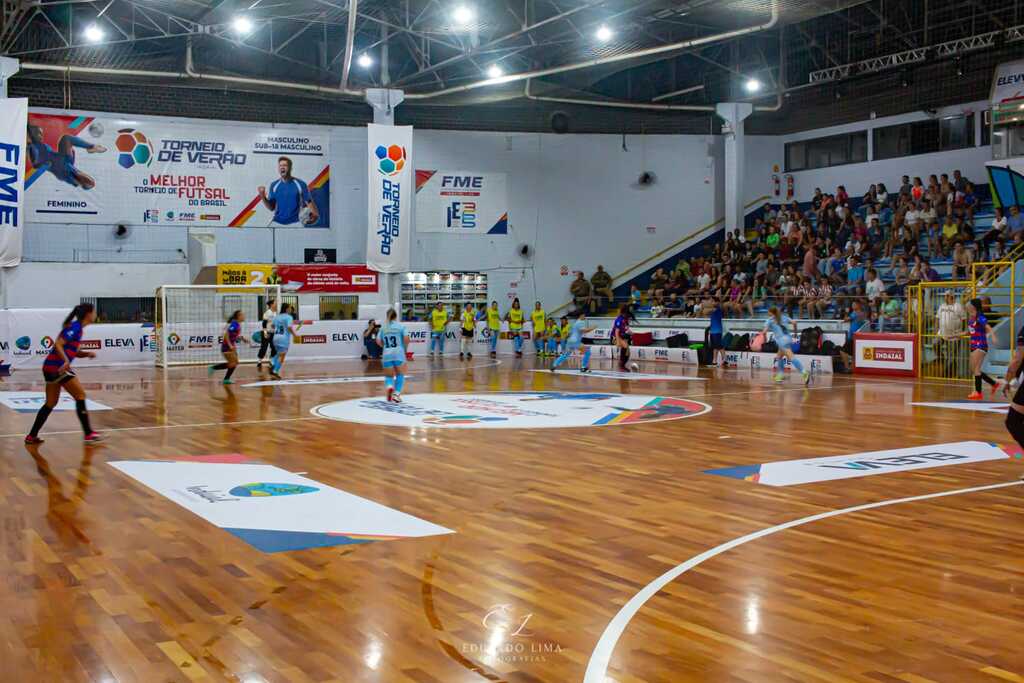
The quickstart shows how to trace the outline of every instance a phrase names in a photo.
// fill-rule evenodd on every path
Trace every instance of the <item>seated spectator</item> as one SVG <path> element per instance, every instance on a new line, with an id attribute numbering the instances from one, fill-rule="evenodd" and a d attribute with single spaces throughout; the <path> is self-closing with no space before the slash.
<path id="1" fill-rule="evenodd" d="M 953 250 L 953 280 L 967 280 L 970 272 L 972 260 L 969 253 L 964 247 L 963 242 L 957 242 Z"/>
<path id="2" fill-rule="evenodd" d="M 900 195 L 910 197 L 912 193 L 912 187 L 909 176 L 905 175 L 902 177 L 899 192 Z"/>
<path id="3" fill-rule="evenodd" d="M 871 307 L 876 308 L 884 295 L 886 288 L 874 267 L 866 270 L 866 281 L 864 287 L 866 296 Z"/>
<path id="4" fill-rule="evenodd" d="M 885 184 L 880 182 L 877 186 L 876 198 L 876 202 L 883 207 L 887 207 L 890 198 L 887 190 Z"/>
<path id="5" fill-rule="evenodd" d="M 612 286 L 613 282 L 611 275 L 604 270 L 603 265 L 598 265 L 596 272 L 590 277 L 591 294 L 593 301 L 592 310 L 604 311 L 606 304 L 612 304 L 614 297 Z"/>
<path id="6" fill-rule="evenodd" d="M 953 184 L 957 190 L 966 193 L 971 184 L 961 173 L 959 169 L 953 171 Z"/>
<path id="7" fill-rule="evenodd" d="M 570 292 L 577 310 L 587 311 L 592 315 L 596 310 L 595 303 L 591 295 L 591 284 L 585 278 L 583 272 L 578 271 L 576 279 L 570 284 Z"/>
<path id="8" fill-rule="evenodd" d="M 951 255 L 954 247 L 959 241 L 959 227 L 951 214 L 946 216 L 941 229 L 941 253 L 945 256 Z"/>
<path id="9" fill-rule="evenodd" d="M 852 296 L 861 295 L 863 288 L 863 284 L 865 273 L 864 269 L 858 257 L 853 256 L 847 269 L 846 276 L 846 284 L 837 290 L 844 295 Z"/>
<path id="10" fill-rule="evenodd" d="M 664 270 L 659 266 L 651 276 L 651 284 L 649 292 L 649 296 L 664 296 L 664 289 L 668 281 L 668 277 Z"/>
<path id="11" fill-rule="evenodd" d="M 925 196 L 926 189 L 921 178 L 919 177 L 914 177 L 912 185 L 910 189 L 910 195 L 913 201 L 918 202 L 922 201 Z"/>
<path id="12" fill-rule="evenodd" d="M 665 316 L 669 318 L 682 315 L 684 311 L 684 301 L 678 297 L 676 293 L 671 293 L 664 305 Z"/>
<path id="13" fill-rule="evenodd" d="M 1005 251 L 1005 247 L 1009 237 L 1007 228 L 1008 224 L 1007 219 L 1001 207 L 994 208 L 995 216 L 990 228 L 981 239 L 981 246 L 984 250 L 984 257 L 987 261 L 996 258 L 1001 258 Z M 997 244 L 997 250 L 994 257 L 992 253 L 992 245 Z"/>
<path id="14" fill-rule="evenodd" d="M 1015 205 L 1010 207 L 1010 212 L 1007 218 L 1007 229 L 1009 233 L 1009 237 L 1015 244 L 1024 241 L 1024 215 L 1021 214 L 1019 206 Z"/>
<path id="15" fill-rule="evenodd" d="M 902 303 L 900 299 L 886 296 L 878 316 L 879 322 L 879 331 L 882 332 L 887 329 L 894 330 L 903 328 L 904 318 Z"/>

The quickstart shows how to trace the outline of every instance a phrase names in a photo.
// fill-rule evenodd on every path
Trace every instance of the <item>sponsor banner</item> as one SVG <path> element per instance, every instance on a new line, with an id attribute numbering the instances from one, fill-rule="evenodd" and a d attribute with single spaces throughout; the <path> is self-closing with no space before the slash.
<path id="1" fill-rule="evenodd" d="M 280 380 L 262 381 L 241 385 L 245 387 L 290 386 L 335 384 L 354 383 L 383 383 L 388 378 L 384 376 L 356 376 L 354 377 L 316 378 L 284 379 Z M 412 376 L 406 376 L 406 381 L 410 381 L 414 379 Z"/>
<path id="2" fill-rule="evenodd" d="M 962 400 L 956 400 L 944 402 L 912 402 L 911 406 L 940 408 L 978 412 L 987 412 L 1005 415 L 1010 406 L 1008 402 L 997 402 Z"/>
<path id="3" fill-rule="evenodd" d="M 0 361 L 11 364 L 15 369 L 40 369 L 45 359 L 52 349 L 56 337 L 68 312 L 66 309 L 9 309 L 0 312 Z M 80 350 L 95 352 L 97 358 L 79 358 L 74 361 L 74 367 L 87 367 L 91 365 L 132 364 L 154 364 L 157 342 L 152 325 L 138 324 L 104 324 L 96 323 L 85 328 Z"/>
<path id="4" fill-rule="evenodd" d="M 0 395 L 0 404 L 12 410 L 23 413 L 36 413 L 45 402 L 45 392 L 15 391 L 2 391 Z M 58 402 L 54 409 L 56 411 L 76 411 L 75 399 L 65 392 L 61 392 Z M 86 406 L 89 411 L 100 411 L 111 410 L 110 406 L 86 398 Z"/>
<path id="5" fill-rule="evenodd" d="M 26 163 L 25 133 L 29 100 L 22 98 L 0 98 L 0 268 L 16 266 L 21 262 L 24 226 L 26 217 L 24 168 Z"/>
<path id="6" fill-rule="evenodd" d="M 993 444 L 977 441 L 966 441 L 927 446 L 826 457 L 774 462 L 753 465 L 707 470 L 706 473 L 735 478 L 771 486 L 786 486 L 844 479 L 937 467 L 1004 459 L 1009 457 L 1004 450 Z"/>
<path id="7" fill-rule="evenodd" d="M 133 461 L 116 461 L 109 464 L 131 478 L 210 523 L 233 534 L 259 550 L 267 553 L 455 533 L 448 529 L 274 466 L 251 462 L 242 455 L 200 457 L 191 460 Z"/>
<path id="8" fill-rule="evenodd" d="M 361 265 L 309 264 L 260 264 L 217 264 L 217 284 L 228 285 L 281 285 L 283 291 L 305 293 L 309 292 L 342 293 L 377 293 L 379 284 L 379 278 L 377 273 Z"/>
<path id="9" fill-rule="evenodd" d="M 321 264 L 328 263 L 332 264 L 337 263 L 337 250 L 332 248 L 323 249 L 319 248 L 304 248 L 304 262 L 308 264 Z"/>
<path id="10" fill-rule="evenodd" d="M 992 88 L 990 102 L 995 105 L 1013 102 L 1024 99 L 1024 59 L 1019 61 L 1003 63 L 997 66 Z"/>
<path id="11" fill-rule="evenodd" d="M 866 374 L 904 376 L 916 376 L 916 336 L 909 334 L 887 334 L 855 333 L 854 338 L 854 356 L 855 374 Z"/>
<path id="12" fill-rule="evenodd" d="M 697 351 L 686 348 L 646 347 L 630 346 L 630 355 L 632 360 L 666 362 L 698 365 Z M 610 345 L 592 345 L 591 349 L 593 358 L 614 359 L 618 358 L 619 352 L 618 347 Z"/>
<path id="13" fill-rule="evenodd" d="M 75 113 L 59 114 L 32 112 L 28 116 L 26 192 L 29 221 L 106 225 L 124 223 L 163 226 L 180 225 L 217 227 L 276 226 L 330 228 L 330 146 L 327 132 L 236 123 L 190 122 L 167 119 L 126 120 Z"/>
<path id="14" fill-rule="evenodd" d="M 706 381 L 705 378 L 694 376 L 684 376 L 664 374 L 650 374 L 592 369 L 585 373 L 577 369 L 558 369 L 553 374 L 562 375 L 568 375 L 591 378 L 636 381 Z M 550 370 L 535 369 L 531 372 L 540 373 L 551 373 Z"/>
<path id="15" fill-rule="evenodd" d="M 405 272 L 409 270 L 411 216 L 414 187 L 412 164 L 413 127 L 409 126 L 393 126 L 368 124 L 368 193 L 367 266 L 373 270 L 385 273 Z"/>
<path id="16" fill-rule="evenodd" d="M 772 369 L 776 359 L 776 353 L 748 352 L 731 352 L 726 352 L 726 362 L 734 364 L 739 368 L 762 369 Z M 831 356 L 795 354 L 795 358 L 800 360 L 805 368 L 816 374 L 833 374 L 833 369 Z M 792 363 L 787 359 L 785 368 L 792 368 Z"/>
<path id="17" fill-rule="evenodd" d="M 440 393 L 403 396 L 402 404 L 391 403 L 383 399 L 363 398 L 320 405 L 312 409 L 312 414 L 334 420 L 384 426 L 447 428 L 488 429 L 587 427 L 650 423 L 698 416 L 710 411 L 711 406 L 699 402 L 675 398 L 607 393 L 531 392 L 496 392 L 477 394 Z"/>
<path id="18" fill-rule="evenodd" d="M 410 350 L 417 357 L 425 356 L 429 351 L 431 324 L 414 322 L 412 323 L 403 323 L 410 338 Z M 473 355 L 487 355 L 490 351 L 491 332 L 485 322 L 479 322 L 476 327 L 472 348 Z M 446 326 L 444 356 L 456 356 L 460 353 L 461 324 L 452 322 Z M 505 355 L 515 353 L 514 340 L 509 334 L 508 324 L 503 322 L 496 350 L 500 354 Z M 532 324 L 526 321 L 521 336 L 523 340 L 522 349 L 524 356 L 536 355 L 533 342 Z"/>
<path id="19" fill-rule="evenodd" d="M 484 173 L 465 171 L 433 170 L 416 170 L 416 226 L 418 232 L 435 232 L 464 235 L 508 235 L 507 175 L 503 173 Z"/>

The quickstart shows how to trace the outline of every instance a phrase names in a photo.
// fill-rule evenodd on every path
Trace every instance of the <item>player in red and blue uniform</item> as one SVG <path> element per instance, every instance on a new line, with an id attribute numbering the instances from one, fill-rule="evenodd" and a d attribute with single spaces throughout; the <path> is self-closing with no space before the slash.
<path id="1" fill-rule="evenodd" d="M 85 392 L 71 366 L 76 357 L 89 358 L 95 355 L 91 352 L 79 350 L 84 328 L 95 321 L 95 310 L 93 304 L 80 304 L 74 308 L 65 320 L 50 352 L 44 361 L 42 370 L 46 385 L 44 405 L 39 409 L 30 433 L 25 438 L 25 444 L 35 445 L 43 443 L 43 439 L 39 438 L 39 432 L 58 402 L 62 386 L 75 399 L 76 413 L 82 426 L 85 443 L 93 443 L 101 440 L 100 435 L 92 430 L 87 409 Z"/>
<path id="2" fill-rule="evenodd" d="M 631 331 L 629 325 L 629 321 L 632 316 L 629 303 L 624 303 L 619 310 L 619 314 L 614 321 L 611 336 L 613 344 L 619 348 L 619 370 L 625 372 L 638 371 L 639 367 L 635 362 L 627 366 L 630 356 Z"/>
<path id="3" fill-rule="evenodd" d="M 79 148 L 91 153 L 103 153 L 107 149 L 101 145 L 90 143 L 76 136 L 65 135 L 60 138 L 56 150 L 45 143 L 43 129 L 36 125 L 28 125 L 28 140 L 27 151 L 30 162 L 34 168 L 50 172 L 61 181 L 88 191 L 96 185 L 95 180 L 75 166 L 75 149 Z"/>
<path id="4" fill-rule="evenodd" d="M 223 384 L 227 385 L 232 383 L 231 377 L 238 364 L 237 342 L 245 340 L 241 335 L 241 324 L 245 319 L 245 313 L 240 310 L 235 310 L 229 318 L 221 339 L 221 351 L 225 359 L 224 363 L 208 366 L 208 374 L 212 375 L 217 370 L 227 370 L 223 379 Z"/>
<path id="5" fill-rule="evenodd" d="M 975 298 L 968 302 L 966 309 L 969 317 L 967 323 L 970 353 L 970 366 L 974 379 L 975 391 L 968 395 L 968 400 L 980 400 L 984 397 L 981 390 L 983 381 L 991 386 L 993 396 L 998 389 L 1000 383 L 989 376 L 982 370 L 989 347 L 989 340 L 993 333 L 992 329 L 983 313 L 983 305 L 981 299 Z"/>

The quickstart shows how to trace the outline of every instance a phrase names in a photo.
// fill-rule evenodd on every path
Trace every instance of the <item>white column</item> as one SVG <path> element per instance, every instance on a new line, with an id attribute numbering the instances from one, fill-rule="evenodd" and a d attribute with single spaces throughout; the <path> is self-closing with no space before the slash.
<path id="1" fill-rule="evenodd" d="M 19 71 L 20 67 L 19 60 L 7 57 L 0 57 L 0 98 L 6 98 L 8 93 L 7 84 L 8 79 L 12 77 Z"/>
<path id="2" fill-rule="evenodd" d="M 394 109 L 404 101 L 404 92 L 401 90 L 377 89 L 366 89 L 365 95 L 367 103 L 373 108 L 374 115 L 373 122 L 377 124 L 388 125 L 394 125 Z"/>
<path id="3" fill-rule="evenodd" d="M 725 227 L 730 232 L 738 228 L 742 230 L 744 223 L 744 186 L 745 148 L 744 121 L 753 112 L 753 105 L 749 103 L 721 103 L 716 106 L 716 112 L 726 122 L 722 129 L 725 140 Z"/>

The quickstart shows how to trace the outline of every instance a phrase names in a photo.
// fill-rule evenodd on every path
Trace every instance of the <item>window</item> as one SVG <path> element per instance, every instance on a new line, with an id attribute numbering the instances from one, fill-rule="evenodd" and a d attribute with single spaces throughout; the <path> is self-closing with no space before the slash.
<path id="1" fill-rule="evenodd" d="M 873 132 L 874 151 L 873 158 L 879 160 L 973 147 L 975 143 L 974 122 L 974 113 L 875 128 Z"/>
<path id="2" fill-rule="evenodd" d="M 358 296 L 344 295 L 328 295 L 320 297 L 320 320 L 353 320 L 358 318 Z"/>
<path id="3" fill-rule="evenodd" d="M 91 303 L 96 307 L 97 323 L 141 323 L 154 321 L 155 303 L 155 297 L 81 297 L 81 303 Z"/>
<path id="4" fill-rule="evenodd" d="M 856 132 L 790 143 L 786 144 L 786 172 L 793 172 L 867 161 L 867 131 Z"/>
<path id="5" fill-rule="evenodd" d="M 991 144 L 991 109 L 982 112 L 983 116 L 981 130 L 981 146 L 987 146 Z"/>

